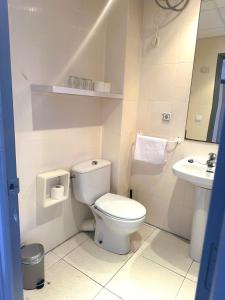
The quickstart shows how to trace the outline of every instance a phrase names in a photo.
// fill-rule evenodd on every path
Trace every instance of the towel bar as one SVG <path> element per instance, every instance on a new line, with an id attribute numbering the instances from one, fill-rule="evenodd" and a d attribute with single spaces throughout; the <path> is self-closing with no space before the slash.
<path id="1" fill-rule="evenodd" d="M 168 143 L 172 143 L 181 144 L 182 140 L 182 138 L 180 137 L 178 137 L 174 140 L 168 140 Z"/>
<path id="2" fill-rule="evenodd" d="M 172 140 L 168 140 L 168 143 L 176 143 L 177 145 L 182 143 L 182 138 L 180 137 L 175 138 L 177 139 Z M 141 132 L 138 132 L 139 135 L 145 135 Z"/>

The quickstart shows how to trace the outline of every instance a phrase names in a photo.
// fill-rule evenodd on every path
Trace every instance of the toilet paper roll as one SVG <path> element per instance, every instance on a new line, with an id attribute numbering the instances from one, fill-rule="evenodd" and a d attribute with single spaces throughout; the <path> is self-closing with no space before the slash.
<path id="1" fill-rule="evenodd" d="M 51 193 L 51 198 L 54 200 L 61 200 L 64 196 L 64 186 L 62 185 L 57 185 L 53 187 L 52 186 Z"/>

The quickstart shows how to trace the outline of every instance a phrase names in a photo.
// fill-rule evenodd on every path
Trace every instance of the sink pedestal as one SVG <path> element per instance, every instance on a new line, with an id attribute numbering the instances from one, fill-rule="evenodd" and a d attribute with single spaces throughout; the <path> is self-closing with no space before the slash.
<path id="1" fill-rule="evenodd" d="M 208 214 L 209 205 L 211 194 L 211 190 L 203 188 L 196 186 L 195 189 L 195 195 L 194 204 L 195 202 L 194 210 L 192 226 L 191 242 L 190 249 L 190 255 L 192 259 L 200 263 L 202 251 L 204 239 L 207 220 Z"/>

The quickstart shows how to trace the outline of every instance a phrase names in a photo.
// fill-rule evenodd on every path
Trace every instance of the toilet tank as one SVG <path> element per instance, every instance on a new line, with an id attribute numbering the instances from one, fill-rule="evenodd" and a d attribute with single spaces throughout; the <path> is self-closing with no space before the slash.
<path id="1" fill-rule="evenodd" d="M 72 182 L 73 194 L 76 200 L 77 200 L 88 205 L 92 205 L 98 198 L 107 193 L 110 192 L 110 184 L 111 166 L 111 162 L 106 160 L 98 159 L 94 159 L 96 160 L 91 160 L 80 163 L 76 165 L 72 168 Z"/>

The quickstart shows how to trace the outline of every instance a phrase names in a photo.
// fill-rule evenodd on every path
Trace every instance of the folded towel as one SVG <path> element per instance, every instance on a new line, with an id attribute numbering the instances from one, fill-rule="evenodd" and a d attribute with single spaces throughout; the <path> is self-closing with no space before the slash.
<path id="1" fill-rule="evenodd" d="M 167 142 L 169 142 L 165 139 L 158 138 L 140 135 L 137 135 L 135 149 L 134 155 L 134 159 L 137 160 L 157 165 L 161 165 L 165 163 L 166 161 L 166 150 Z"/>

